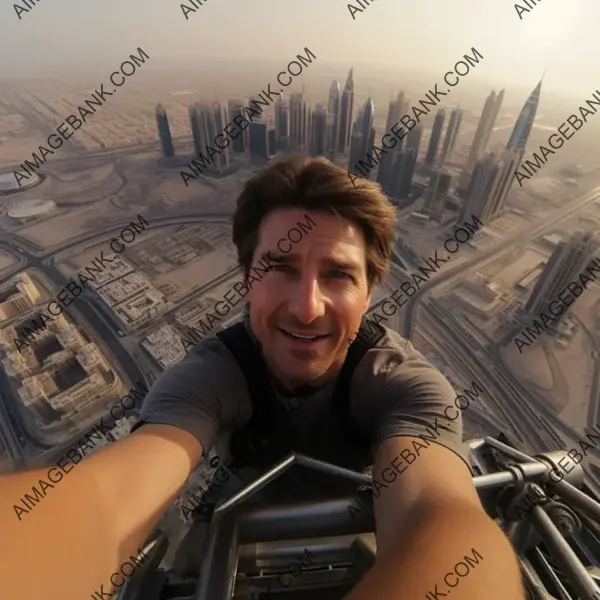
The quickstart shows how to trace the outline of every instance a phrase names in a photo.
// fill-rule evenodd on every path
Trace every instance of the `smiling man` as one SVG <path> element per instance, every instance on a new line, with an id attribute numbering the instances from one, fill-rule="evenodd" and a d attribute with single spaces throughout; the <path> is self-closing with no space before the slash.
<path id="1" fill-rule="evenodd" d="M 27 574 L 19 578 L 21 598 L 85 597 L 142 543 L 197 464 L 218 440 L 227 439 L 237 470 L 267 468 L 292 450 L 354 469 L 372 466 L 376 478 L 399 457 L 406 459 L 434 423 L 440 422 L 435 441 L 374 500 L 378 555 L 375 564 L 350 595 L 351 600 L 413 599 L 434 588 L 436 597 L 447 594 L 437 587 L 444 570 L 474 549 L 485 559 L 451 594 L 458 600 L 519 600 L 524 598 L 517 559 L 506 537 L 481 506 L 466 459 L 461 420 L 445 421 L 441 418 L 456 396 L 449 382 L 405 339 L 390 329 L 377 325 L 379 335 L 361 335 L 374 289 L 386 276 L 394 240 L 396 211 L 377 185 L 365 179 L 350 183 L 346 171 L 323 159 L 294 158 L 274 164 L 249 181 L 239 196 L 233 222 L 233 240 L 246 279 L 256 266 L 268 264 L 260 281 L 247 286 L 245 319 L 199 344 L 157 380 L 145 400 L 141 416 L 133 434 L 87 458 L 23 523 L 0 523 L 12 546 L 3 566 L 18 574 L 18 546 L 27 552 Z M 281 498 L 317 497 L 355 491 L 355 485 L 301 469 L 292 469 L 265 490 Z M 0 482 L 7 498 L 15 497 L 37 477 L 37 472 L 10 475 Z M 300 237 L 287 235 L 309 217 L 314 225 Z M 71 579 L 41 576 L 59 571 L 63 564 L 70 564 Z M 197 566 L 198 534 L 193 525 L 189 538 Z M 38 589 L 29 580 L 45 581 Z"/>

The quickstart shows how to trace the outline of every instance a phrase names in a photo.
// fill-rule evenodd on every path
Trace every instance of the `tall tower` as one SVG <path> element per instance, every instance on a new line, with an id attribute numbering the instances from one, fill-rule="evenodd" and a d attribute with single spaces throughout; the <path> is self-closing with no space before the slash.
<path id="1" fill-rule="evenodd" d="M 407 102 L 403 91 L 400 91 L 397 96 L 395 100 L 391 100 L 389 104 L 388 113 L 386 124 L 386 132 L 389 132 L 394 124 L 398 123 L 402 115 L 405 114 L 407 107 Z"/>
<path id="2" fill-rule="evenodd" d="M 520 151 L 513 149 L 504 149 L 498 155 L 491 153 L 477 161 L 467 190 L 465 202 L 458 216 L 458 222 L 462 222 L 473 214 L 485 224 L 500 216 L 504 211 L 506 198 L 512 182 L 514 172 L 520 160 Z"/>
<path id="3" fill-rule="evenodd" d="M 467 188 L 469 181 L 475 162 L 484 154 L 496 121 L 504 96 L 504 89 L 497 96 L 495 91 L 491 91 L 486 100 L 465 165 L 460 177 L 459 188 L 463 190 Z"/>
<path id="4" fill-rule="evenodd" d="M 283 94 L 280 94 L 275 103 L 275 132 L 276 146 L 277 150 L 287 151 L 289 145 L 289 122 L 288 107 L 283 98 Z"/>
<path id="5" fill-rule="evenodd" d="M 252 162 L 263 163 L 267 161 L 269 156 L 268 129 L 266 122 L 256 120 L 250 123 L 249 127 L 250 133 L 250 156 Z"/>
<path id="6" fill-rule="evenodd" d="M 509 192 L 514 182 L 514 173 L 520 163 L 522 156 L 522 151 L 515 149 L 505 149 L 499 152 L 498 157 L 500 169 L 499 174 L 482 219 L 483 222 L 488 222 L 500 216 L 506 210 L 506 201 Z"/>
<path id="7" fill-rule="evenodd" d="M 229 117 L 233 120 L 237 115 L 245 119 L 244 108 L 244 101 L 236 99 L 228 101 L 228 109 Z M 233 151 L 237 153 L 244 153 L 247 143 L 247 132 L 243 131 L 232 140 Z"/>
<path id="8" fill-rule="evenodd" d="M 503 88 L 496 97 L 492 107 L 490 118 L 490 122 L 483 140 L 483 152 L 486 149 L 493 130 L 503 102 L 505 94 L 505 90 Z"/>
<path id="9" fill-rule="evenodd" d="M 546 312 L 549 317 L 552 313 L 546 309 L 552 301 L 556 300 L 561 292 L 566 289 L 568 284 L 576 279 L 592 261 L 599 247 L 598 240 L 592 231 L 576 231 L 563 239 L 554 250 L 539 277 L 525 306 L 525 311 L 537 315 L 541 312 Z M 596 263 L 600 262 L 596 259 Z"/>
<path id="10" fill-rule="evenodd" d="M 447 195 L 450 189 L 452 174 L 449 170 L 443 167 L 439 167 L 434 170 L 431 176 L 428 188 L 425 197 L 425 209 L 436 216 L 441 216 Z"/>
<path id="11" fill-rule="evenodd" d="M 214 141 L 217 135 L 221 133 L 228 122 L 227 111 L 219 103 L 215 102 L 210 105 L 202 104 L 197 104 L 189 109 L 193 137 L 195 150 L 198 155 L 206 155 L 208 146 L 214 147 Z M 212 162 L 210 170 L 223 174 L 223 170 L 230 165 L 229 148 L 220 151 L 219 154 L 213 156 Z"/>
<path id="12" fill-rule="evenodd" d="M 352 124 L 354 97 L 354 89 L 353 68 L 351 68 L 348 75 L 341 98 L 340 107 L 339 129 L 338 146 L 338 151 L 342 153 L 346 153 L 350 144 L 350 139 L 352 132 Z"/>
<path id="13" fill-rule="evenodd" d="M 457 217 L 457 223 L 462 223 L 465 219 L 471 215 L 475 215 L 480 220 L 484 213 L 497 177 L 500 166 L 495 154 L 491 153 L 476 162 L 473 172 L 466 194 L 465 201 Z"/>
<path id="14" fill-rule="evenodd" d="M 159 103 L 156 108 L 155 113 L 156 123 L 163 153 L 166 158 L 170 158 L 174 156 L 174 149 L 167 114 L 163 106 Z"/>
<path id="15" fill-rule="evenodd" d="M 348 171 L 354 172 L 355 170 L 363 176 L 365 176 L 357 162 L 361 160 L 365 162 L 366 158 L 364 148 L 364 138 L 362 130 L 363 114 L 364 107 L 360 107 L 358 113 L 357 118 L 353 124 L 351 132 L 350 143 L 348 150 Z"/>
<path id="16" fill-rule="evenodd" d="M 303 134 L 303 147 L 306 152 L 310 152 L 312 135 L 313 126 L 314 110 L 310 108 L 305 103 L 305 122 Z"/>
<path id="17" fill-rule="evenodd" d="M 196 154 L 202 154 L 206 152 L 206 144 L 203 135 L 203 129 L 201 112 L 201 108 L 200 104 L 194 104 L 188 108 L 189 116 L 194 148 Z"/>
<path id="18" fill-rule="evenodd" d="M 398 154 L 402 149 L 404 141 L 396 139 L 396 145 L 391 149 L 386 149 L 387 153 L 382 154 L 379 166 L 377 181 L 388 195 L 392 195 L 394 177 L 392 175 L 394 171 L 394 164 L 398 162 Z M 386 133 L 390 132 L 392 127 L 399 122 L 400 117 L 406 112 L 406 104 L 404 94 L 401 90 L 396 99 L 390 101 L 385 129 Z M 380 145 L 383 147 L 383 140 Z"/>
<path id="19" fill-rule="evenodd" d="M 408 133 L 406 138 L 407 142 L 407 150 L 414 150 L 417 156 L 418 156 L 419 151 L 423 133 L 423 126 L 421 122 Z"/>
<path id="20" fill-rule="evenodd" d="M 432 165 L 436 164 L 436 159 L 443 128 L 446 115 L 446 109 L 440 108 L 435 117 L 433 125 L 428 148 L 425 160 L 425 164 Z"/>
<path id="21" fill-rule="evenodd" d="M 289 131 L 290 149 L 296 152 L 306 150 L 306 105 L 302 93 L 293 93 L 290 98 L 289 107 Z"/>
<path id="22" fill-rule="evenodd" d="M 205 107 L 204 110 L 206 117 L 206 128 L 207 138 L 214 147 L 214 141 L 217 136 L 224 131 L 225 127 L 229 121 L 227 111 L 219 102 L 213 102 L 212 104 Z M 221 150 L 219 156 L 215 156 L 213 161 L 217 167 L 221 172 L 230 165 L 230 152 L 229 147 Z"/>
<path id="23" fill-rule="evenodd" d="M 442 165 L 450 158 L 455 145 L 459 129 L 463 116 L 463 110 L 459 108 L 455 108 L 451 112 L 450 118 L 440 157 L 440 164 Z"/>
<path id="24" fill-rule="evenodd" d="M 542 81 L 541 79 L 528 98 L 523 107 L 516 122 L 506 147 L 508 149 L 515 148 L 524 153 L 535 118 L 539 102 L 541 91 Z"/>
<path id="25" fill-rule="evenodd" d="M 398 152 L 398 156 L 393 168 L 394 176 L 393 196 L 399 198 L 408 198 L 411 190 L 412 181 L 414 174 L 419 152 L 423 131 L 423 125 L 420 123 L 410 131 L 406 138 L 406 148 Z"/>
<path id="26" fill-rule="evenodd" d="M 311 156 L 322 156 L 327 157 L 330 150 L 330 135 L 329 125 L 330 121 L 327 109 L 322 105 L 318 103 L 313 114 L 313 118 L 311 136 Z"/>
<path id="27" fill-rule="evenodd" d="M 360 125 L 360 130 L 363 140 L 363 153 L 361 157 L 363 160 L 367 153 L 372 153 L 373 143 L 374 145 L 373 132 L 373 123 L 375 110 L 373 101 L 369 97 L 364 106 L 362 112 L 362 117 Z"/>
<path id="28" fill-rule="evenodd" d="M 332 161 L 335 156 L 339 137 L 339 128 L 340 114 L 341 98 L 339 84 L 335 79 L 330 86 L 327 111 L 328 115 L 330 133 L 329 134 L 329 141 L 330 147 L 328 152 Z"/>

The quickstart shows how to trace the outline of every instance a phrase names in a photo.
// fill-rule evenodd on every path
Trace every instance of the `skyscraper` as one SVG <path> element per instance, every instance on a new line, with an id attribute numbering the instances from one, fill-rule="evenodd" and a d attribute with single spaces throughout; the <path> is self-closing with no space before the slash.
<path id="1" fill-rule="evenodd" d="M 275 130 L 276 146 L 277 150 L 287 151 L 289 146 L 289 134 L 288 107 L 283 98 L 283 94 L 280 94 L 275 103 Z"/>
<path id="2" fill-rule="evenodd" d="M 433 125 L 428 148 L 425 160 L 426 165 L 435 165 L 438 150 L 446 115 L 446 110 L 440 107 L 435 117 Z"/>
<path id="3" fill-rule="evenodd" d="M 443 167 L 439 167 L 433 170 L 425 197 L 424 207 L 431 213 L 440 216 L 444 207 L 446 197 L 450 189 L 452 174 L 449 170 Z"/>
<path id="4" fill-rule="evenodd" d="M 163 154 L 165 157 L 170 158 L 174 156 L 174 149 L 167 114 L 163 106 L 159 103 L 156 108 L 155 115 L 159 137 L 161 144 Z"/>
<path id="5" fill-rule="evenodd" d="M 485 135 L 483 139 L 483 152 L 487 147 L 491 134 L 495 126 L 503 101 L 505 95 L 505 91 L 503 88 L 496 97 L 493 103 L 492 109 L 490 117 L 490 122 Z"/>
<path id="6" fill-rule="evenodd" d="M 301 152 L 307 150 L 307 107 L 302 93 L 293 93 L 290 98 L 289 107 L 289 133 L 290 149 L 296 152 Z"/>
<path id="7" fill-rule="evenodd" d="M 548 310 L 550 303 L 557 300 L 562 292 L 566 289 L 568 284 L 575 280 L 585 271 L 588 266 L 593 267 L 600 273 L 600 261 L 595 256 L 599 248 L 598 239 L 592 231 L 576 231 L 563 239 L 554 250 L 538 279 L 525 306 L 525 311 L 537 315 L 541 312 L 546 312 L 548 316 L 553 317 L 553 312 Z M 555 318 L 559 321 L 563 314 Z"/>
<path id="8" fill-rule="evenodd" d="M 354 91 L 353 68 L 351 68 L 348 75 L 341 99 L 340 107 L 339 128 L 338 151 L 342 153 L 347 153 L 349 146 L 353 123 L 352 119 L 353 115 Z"/>
<path id="9" fill-rule="evenodd" d="M 188 108 L 188 110 L 190 121 L 190 125 L 193 139 L 194 151 L 198 155 L 206 152 L 206 148 L 203 144 L 202 130 L 203 130 L 200 104 L 194 104 Z"/>
<path id="10" fill-rule="evenodd" d="M 249 134 L 250 138 L 249 142 L 250 152 L 250 157 L 252 162 L 261 163 L 268 161 L 269 156 L 268 133 L 268 127 L 266 123 L 261 121 L 252 121 L 249 126 Z"/>
<path id="11" fill-rule="evenodd" d="M 423 132 L 423 125 L 420 123 L 409 132 L 406 138 L 406 147 L 398 152 L 396 160 L 393 167 L 393 178 L 392 196 L 398 198 L 408 198 L 410 194 L 413 179 Z"/>
<path id="12" fill-rule="evenodd" d="M 329 140 L 330 147 L 328 153 L 332 161 L 335 157 L 335 153 L 337 150 L 339 135 L 339 122 L 341 101 L 339 84 L 335 79 L 330 86 L 327 111 L 328 111 L 329 129 L 330 129 Z"/>
<path id="13" fill-rule="evenodd" d="M 364 152 L 364 139 L 361 126 L 362 126 L 362 111 L 359 111 L 359 115 L 353 125 L 348 152 L 349 157 L 348 162 L 348 172 L 358 172 L 363 176 L 369 178 L 370 171 L 365 174 L 366 167 L 358 165 L 359 161 L 367 162 L 367 158 Z"/>
<path id="14" fill-rule="evenodd" d="M 516 148 L 524 153 L 535 118 L 539 102 L 541 91 L 542 80 L 541 79 L 529 96 L 522 109 L 516 122 L 506 147 L 507 149 Z"/>
<path id="15" fill-rule="evenodd" d="M 475 162 L 484 154 L 496 121 L 504 96 L 505 91 L 503 89 L 497 96 L 495 91 L 491 91 L 486 100 L 464 168 L 459 181 L 459 189 L 464 190 L 467 188 Z"/>
<path id="16" fill-rule="evenodd" d="M 419 152 L 423 131 L 423 126 L 421 122 L 410 131 L 406 137 L 407 143 L 407 149 L 414 150 L 417 156 Z"/>
<path id="17" fill-rule="evenodd" d="M 364 156 L 368 153 L 372 153 L 373 143 L 374 145 L 373 132 L 373 127 L 375 107 L 373 102 L 369 96 L 362 111 L 361 132 L 364 143 Z"/>
<path id="18" fill-rule="evenodd" d="M 221 149 L 215 146 L 215 138 L 223 131 L 225 126 L 228 122 L 227 111 L 219 103 L 215 102 L 210 105 L 204 104 L 197 104 L 189 109 L 191 125 L 195 151 L 198 156 L 203 155 L 207 156 L 207 146 L 214 148 L 219 152 L 213 156 L 209 170 L 221 174 L 230 165 L 229 148 Z"/>
<path id="19" fill-rule="evenodd" d="M 313 125 L 314 110 L 305 105 L 305 116 L 304 139 L 304 148 L 306 152 L 310 152 L 312 135 Z"/>
<path id="20" fill-rule="evenodd" d="M 463 116 L 463 110 L 459 108 L 455 108 L 451 112 L 450 118 L 439 161 L 442 166 L 450 158 L 455 145 L 459 129 Z"/>
<path id="21" fill-rule="evenodd" d="M 311 136 L 311 156 L 322 156 L 327 157 L 331 149 L 330 144 L 330 130 L 329 125 L 330 121 L 327 109 L 323 105 L 318 104 L 313 114 L 313 118 Z"/>
<path id="22" fill-rule="evenodd" d="M 492 152 L 481 159 L 476 161 L 471 179 L 466 194 L 466 198 L 457 218 L 457 223 L 462 223 L 466 217 L 474 214 L 479 220 L 484 213 L 495 183 L 500 166 L 496 156 Z"/>
<path id="23" fill-rule="evenodd" d="M 488 222 L 501 216 L 505 211 L 507 198 L 514 181 L 514 172 L 518 167 L 522 158 L 522 152 L 517 149 L 504 149 L 498 153 L 499 167 L 500 167 L 499 174 L 482 219 L 483 222 Z"/>
<path id="24" fill-rule="evenodd" d="M 477 161 L 466 194 L 466 199 L 459 213 L 457 222 L 461 223 L 472 215 L 474 215 L 486 224 L 501 215 L 505 209 L 507 196 L 513 179 L 514 172 L 520 160 L 520 151 L 516 149 L 504 149 L 498 155 L 491 153 Z"/>
<path id="25" fill-rule="evenodd" d="M 393 179 L 392 174 L 394 165 L 398 159 L 398 154 L 402 149 L 404 139 L 400 140 L 397 139 L 396 144 L 393 149 L 387 149 L 386 153 L 382 154 L 379 165 L 378 176 L 377 180 L 386 194 L 391 195 L 393 187 Z M 402 90 L 395 100 L 390 101 L 387 118 L 385 132 L 390 132 L 392 127 L 398 123 L 400 118 L 406 111 L 406 102 Z M 383 147 L 383 140 L 380 145 Z"/>
<path id="26" fill-rule="evenodd" d="M 276 132 L 274 127 L 272 128 L 268 127 L 268 156 L 271 156 L 275 154 L 277 150 L 276 137 Z"/>
<path id="27" fill-rule="evenodd" d="M 408 104 L 405 98 L 404 92 L 400 91 L 396 99 L 390 101 L 389 105 L 387 118 L 385 131 L 389 132 L 394 124 L 398 123 L 401 116 L 406 113 L 407 105 Z"/>
<path id="28" fill-rule="evenodd" d="M 520 165 L 531 131 L 535 118 L 540 98 L 542 81 L 541 79 L 528 98 L 523 107 L 512 131 L 505 150 L 501 155 L 511 170 L 509 173 L 503 173 L 502 185 L 498 187 L 498 192 L 492 200 L 491 207 L 490 218 L 497 216 L 504 210 L 504 204 L 510 190 L 514 182 L 514 172 Z"/>
<path id="29" fill-rule="evenodd" d="M 233 120 L 236 116 L 240 116 L 246 118 L 244 111 L 244 101 L 236 99 L 228 101 L 228 110 L 230 119 Z M 232 141 L 232 147 L 234 152 L 239 153 L 244 153 L 247 145 L 247 131 L 239 132 L 233 135 L 237 135 Z"/>

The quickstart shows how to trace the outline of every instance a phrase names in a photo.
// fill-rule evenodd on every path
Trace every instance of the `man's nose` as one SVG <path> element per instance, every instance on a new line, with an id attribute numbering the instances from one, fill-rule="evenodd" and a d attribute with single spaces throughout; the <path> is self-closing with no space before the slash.
<path id="1" fill-rule="evenodd" d="M 301 323 L 309 323 L 325 314 L 325 301 L 318 278 L 312 276 L 310 277 L 304 277 L 292 291 L 292 296 L 289 303 L 289 310 Z"/>

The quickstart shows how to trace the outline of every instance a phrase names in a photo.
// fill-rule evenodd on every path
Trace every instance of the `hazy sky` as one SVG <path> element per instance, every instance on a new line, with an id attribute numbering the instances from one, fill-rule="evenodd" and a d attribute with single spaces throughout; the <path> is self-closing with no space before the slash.
<path id="1" fill-rule="evenodd" d="M 211 57 L 262 57 L 286 60 L 308 46 L 322 62 L 344 64 L 378 63 L 403 69 L 428 71 L 441 76 L 473 45 L 483 54 L 484 60 L 469 77 L 500 86 L 520 85 L 533 86 L 547 66 L 545 88 L 585 98 L 600 87 L 600 77 L 596 76 L 600 55 L 596 40 L 600 13 L 600 0 L 543 0 L 520 20 L 512 2 L 505 0 L 376 0 L 353 20 L 346 2 L 333 0 L 209 0 L 186 20 L 177 0 L 42 0 L 19 20 L 10 1 L 0 2 L 0 77 L 20 74 L 24 76 L 87 61 L 101 79 L 140 45 L 151 57 L 153 66 L 160 67 L 163 60 L 179 58 L 189 67 L 210 61 Z"/>

